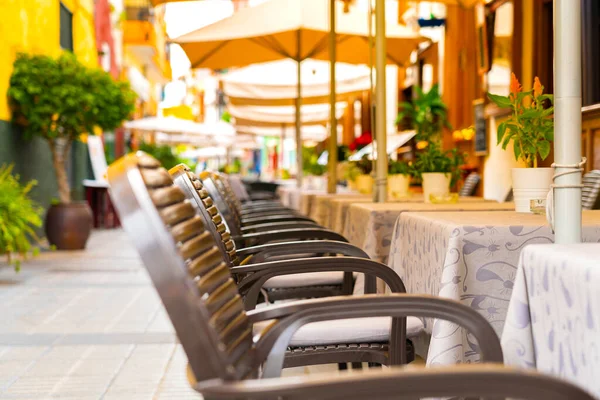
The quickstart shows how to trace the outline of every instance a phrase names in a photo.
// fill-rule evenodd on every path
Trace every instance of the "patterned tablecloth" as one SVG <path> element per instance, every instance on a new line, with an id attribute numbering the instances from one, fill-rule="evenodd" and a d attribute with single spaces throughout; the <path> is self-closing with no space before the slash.
<path id="1" fill-rule="evenodd" d="M 330 223 L 331 209 L 332 202 L 335 200 L 363 202 L 361 201 L 367 202 L 372 201 L 372 196 L 368 195 L 353 193 L 338 193 L 334 194 L 323 194 L 315 195 L 313 198 L 309 216 L 319 224 L 331 229 Z"/>
<path id="2" fill-rule="evenodd" d="M 570 380 L 586 389 L 600 399 L 600 348 L 598 342 L 600 335 L 600 271 L 598 263 L 600 259 L 600 244 L 587 243 L 574 245 L 538 245 L 527 247 L 521 254 L 502 338 L 502 343 L 506 363 L 523 367 L 531 367 Z M 591 233 L 586 235 L 589 240 L 597 239 Z"/>
<path id="3" fill-rule="evenodd" d="M 328 227 L 333 230 L 341 234 L 344 233 L 348 210 L 350 205 L 356 203 L 372 203 L 372 195 L 367 195 L 369 196 L 359 199 L 349 199 L 339 198 L 330 200 L 326 200 L 325 206 L 329 215 Z M 422 193 L 413 193 L 408 197 L 400 199 L 395 199 L 391 201 L 387 203 L 423 202 L 423 197 Z"/>
<path id="4" fill-rule="evenodd" d="M 345 217 L 344 236 L 353 244 L 363 249 L 372 259 L 387 263 L 394 227 L 399 216 L 402 212 L 411 211 L 454 211 L 477 210 L 507 210 L 514 209 L 514 205 L 510 203 L 485 202 L 482 198 L 462 198 L 457 204 L 429 204 L 421 202 L 409 202 L 375 203 L 362 203 L 350 204 Z"/>
<path id="5" fill-rule="evenodd" d="M 546 222 L 545 216 L 504 211 L 492 212 L 473 212 L 453 213 L 449 212 L 405 213 L 401 215 L 394 230 L 391 247 L 389 264 L 403 280 L 409 293 L 428 294 L 454 299 L 468 305 L 486 317 L 500 336 L 504 325 L 517 271 L 517 265 L 521 251 L 527 244 L 552 243 L 554 236 Z M 454 324 L 441 320 L 429 321 L 425 320 L 426 330 L 432 336 L 426 360 L 429 365 L 479 361 L 478 347 L 474 338 Z M 596 242 L 600 240 L 600 211 L 583 211 L 583 236 L 585 241 Z"/>

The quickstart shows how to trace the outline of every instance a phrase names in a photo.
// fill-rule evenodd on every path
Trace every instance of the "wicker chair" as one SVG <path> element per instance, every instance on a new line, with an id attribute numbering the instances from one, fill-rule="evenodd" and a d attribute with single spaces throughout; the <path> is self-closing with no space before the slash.
<path id="1" fill-rule="evenodd" d="M 409 315 L 447 319 L 468 329 L 478 341 L 484 361 L 502 362 L 502 354 L 498 339 L 489 323 L 477 312 L 459 303 L 440 298 L 404 295 L 347 297 L 300 301 L 245 313 L 241 298 L 229 273 L 229 268 L 220 255 L 214 237 L 207 230 L 201 217 L 157 161 L 147 155 L 129 155 L 110 166 L 108 174 L 112 198 L 119 212 L 125 229 L 130 235 L 149 273 L 187 355 L 196 388 L 206 400 L 223 399 L 351 399 L 368 398 L 387 399 L 395 396 L 444 396 L 449 394 L 526 397 L 549 400 L 588 400 L 593 399 L 573 386 L 534 374 L 525 374 L 496 367 L 454 367 L 450 370 L 436 369 L 432 371 L 378 371 L 374 374 L 333 377 L 304 377 L 289 379 L 278 378 L 287 360 L 295 356 L 287 350 L 290 341 L 301 327 L 314 322 L 388 315 L 399 321 Z M 316 352 L 302 356 L 319 364 L 327 357 Z M 267 327 L 253 334 L 253 325 L 261 321 L 272 321 Z M 344 350 L 365 355 L 362 348 Z"/>
<path id="2" fill-rule="evenodd" d="M 463 186 L 459 192 L 459 196 L 463 197 L 474 196 L 480 183 L 481 179 L 480 175 L 476 172 L 472 172 L 466 178 Z"/>
<path id="3" fill-rule="evenodd" d="M 314 265 L 324 265 L 340 259 L 322 256 L 339 255 L 368 259 L 368 255 L 362 250 L 345 242 L 326 240 L 308 240 L 267 244 L 245 248 L 238 250 L 227 231 L 222 228 L 223 220 L 200 180 L 185 165 L 181 164 L 169 170 L 174 182 L 182 189 L 188 198 L 207 222 L 215 222 L 206 226 L 216 239 L 226 243 L 220 248 L 224 257 L 229 256 L 233 268 L 242 265 L 254 265 L 268 261 L 296 258 L 320 256 L 319 260 L 312 259 L 305 261 Z M 326 297 L 353 293 L 354 277 L 351 272 L 326 271 L 322 269 L 315 269 L 316 272 L 308 274 L 285 274 L 266 280 L 260 288 L 250 291 L 246 297 L 246 309 L 254 309 L 259 299 L 259 295 L 263 294 L 265 299 L 272 302 L 280 300 Z M 311 228 L 302 230 L 270 231 L 251 234 L 279 239 L 301 239 L 310 237 Z M 376 293 L 376 277 L 372 275 L 365 279 L 365 293 Z M 246 287 L 244 276 L 235 275 L 240 283 L 240 288 Z M 388 267 L 371 261 L 364 262 L 384 269 Z"/>
<path id="4" fill-rule="evenodd" d="M 592 170 L 584 175 L 582 182 L 584 186 L 582 190 L 582 208 L 585 210 L 600 209 L 600 170 Z"/>

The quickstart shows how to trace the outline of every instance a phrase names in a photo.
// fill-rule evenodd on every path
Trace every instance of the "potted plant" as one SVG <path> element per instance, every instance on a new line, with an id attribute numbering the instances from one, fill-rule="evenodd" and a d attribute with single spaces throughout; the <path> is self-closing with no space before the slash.
<path id="1" fill-rule="evenodd" d="M 21 260 L 31 254 L 35 255 L 40 251 L 37 246 L 32 245 L 32 241 L 39 242 L 34 229 L 41 227 L 42 223 L 41 217 L 43 210 L 38 204 L 30 199 L 29 192 L 38 182 L 31 181 L 21 186 L 18 176 L 12 175 L 13 166 L 3 165 L 0 169 L 0 255 L 6 256 L 9 264 L 14 266 L 18 272 Z"/>
<path id="2" fill-rule="evenodd" d="M 113 81 L 109 74 L 97 68 L 89 68 L 80 63 L 72 53 L 65 52 L 57 58 L 43 55 L 18 54 L 14 63 L 8 95 L 13 115 L 13 121 L 23 127 L 23 135 L 28 139 L 38 136 L 47 141 L 50 149 L 58 187 L 59 202 L 51 206 L 46 214 L 45 229 L 49 242 L 59 249 L 84 249 L 92 227 L 92 215 L 87 203 L 72 201 L 66 168 L 66 163 L 72 143 L 85 133 L 94 134 L 96 130 L 108 131 L 116 129 L 133 112 L 135 95 L 131 90 L 128 83 Z"/>
<path id="3" fill-rule="evenodd" d="M 432 196 L 437 197 L 444 197 L 448 196 L 450 192 L 450 188 L 455 186 L 460 176 L 461 172 L 460 168 L 465 162 L 465 156 L 455 148 L 449 151 L 443 152 L 439 144 L 435 143 L 430 143 L 423 151 L 417 154 L 415 164 L 415 169 L 422 180 L 424 198 L 425 202 L 431 202 Z"/>
<path id="4" fill-rule="evenodd" d="M 371 194 L 373 190 L 374 181 L 371 175 L 373 168 L 373 164 L 372 160 L 369 160 L 368 155 L 364 155 L 360 160 L 352 162 L 352 169 L 351 169 L 356 190 L 364 194 Z"/>
<path id="5" fill-rule="evenodd" d="M 498 125 L 497 141 L 505 150 L 512 140 L 514 155 L 517 161 L 523 161 L 525 168 L 512 168 L 513 191 L 516 211 L 530 213 L 532 200 L 545 200 L 552 184 L 553 168 L 538 168 L 539 159 L 545 160 L 550 153 L 552 141 L 554 137 L 553 105 L 553 95 L 543 93 L 544 87 L 536 76 L 532 90 L 524 92 L 521 85 L 514 74 L 512 74 L 509 96 L 501 96 L 488 93 L 489 99 L 500 107 L 510 108 L 511 114 L 508 120 Z"/>
<path id="6" fill-rule="evenodd" d="M 439 140 L 439 135 L 444 127 L 452 129 L 447 118 L 447 107 L 443 101 L 440 94 L 438 85 L 436 83 L 427 94 L 418 86 L 415 87 L 416 95 L 414 100 L 410 102 L 404 102 L 399 105 L 400 109 L 396 121 L 397 126 L 407 123 L 415 129 L 416 133 L 416 141 L 423 141 L 430 142 Z"/>
<path id="7" fill-rule="evenodd" d="M 327 166 L 319 164 L 319 157 L 316 152 L 316 148 L 310 147 L 303 147 L 303 171 L 306 176 L 307 189 L 314 189 L 319 190 L 325 188 L 327 183 L 323 176 L 327 170 Z"/>
<path id="8" fill-rule="evenodd" d="M 412 165 L 406 161 L 390 160 L 388 162 L 388 196 L 392 198 L 398 198 L 407 197 L 409 194 L 409 188 L 412 175 L 413 177 L 414 171 Z"/>

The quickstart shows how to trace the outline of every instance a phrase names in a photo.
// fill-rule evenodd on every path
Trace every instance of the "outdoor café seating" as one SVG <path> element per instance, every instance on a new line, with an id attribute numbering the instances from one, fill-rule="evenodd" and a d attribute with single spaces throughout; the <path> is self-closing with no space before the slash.
<path id="1" fill-rule="evenodd" d="M 125 156 L 109 168 L 108 176 L 112 195 L 123 222 L 142 258 L 187 354 L 196 389 L 207 399 L 230 398 L 270 398 L 275 395 L 288 398 L 363 398 L 366 394 L 383 398 L 458 394 L 494 396 L 513 396 L 547 399 L 592 399 L 588 395 L 569 384 L 533 373 L 517 373 L 499 366 L 503 359 L 498 339 L 490 325 L 479 313 L 459 303 L 435 297 L 408 295 L 334 297 L 281 304 L 244 312 L 244 304 L 224 258 L 216 257 L 218 244 L 198 210 L 186 200 L 186 196 L 157 161 L 143 154 Z M 296 333 L 311 323 L 374 316 L 394 317 L 392 328 L 398 337 L 404 337 L 406 326 L 399 322 L 408 316 L 429 317 L 447 319 L 468 329 L 478 342 L 484 362 L 497 363 L 492 366 L 454 367 L 447 370 L 415 371 L 392 370 L 381 373 L 361 375 L 356 383 L 350 383 L 347 377 L 319 377 L 280 379 L 281 369 L 294 364 L 295 353 L 303 365 L 337 361 L 354 353 L 354 360 L 377 360 L 386 364 L 403 364 L 404 343 L 391 339 L 389 350 L 380 351 L 379 357 L 370 357 L 364 346 L 328 347 L 332 352 L 291 352 L 291 343 Z M 266 328 L 256 332 L 256 324 L 262 321 L 272 321 Z M 468 385 L 452 383 L 454 378 L 470 379 Z M 353 385 L 357 388 L 352 395 L 347 388 Z M 402 285 L 396 276 L 396 281 L 389 286 Z"/>

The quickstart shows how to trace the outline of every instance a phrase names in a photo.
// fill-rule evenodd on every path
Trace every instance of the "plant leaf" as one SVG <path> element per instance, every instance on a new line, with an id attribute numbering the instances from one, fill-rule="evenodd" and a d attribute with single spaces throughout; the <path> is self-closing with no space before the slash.
<path id="1" fill-rule="evenodd" d="M 498 126 L 497 135 L 497 144 L 500 144 L 505 134 L 507 126 L 505 121 Z"/>
<path id="2" fill-rule="evenodd" d="M 543 141 L 538 142 L 538 152 L 543 161 L 544 160 L 548 157 L 551 148 L 549 142 L 545 140 L 541 140 Z"/>
<path id="3" fill-rule="evenodd" d="M 521 149 L 518 142 L 516 141 L 514 141 L 513 144 L 513 149 L 516 161 L 517 159 L 518 161 L 521 156 Z"/>
<path id="4" fill-rule="evenodd" d="M 498 106 L 502 108 L 505 108 L 513 106 L 509 98 L 504 96 L 496 95 L 489 93 L 487 93 L 488 98 Z"/>

